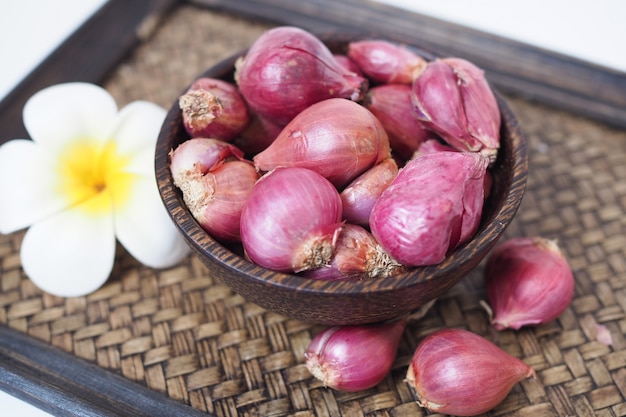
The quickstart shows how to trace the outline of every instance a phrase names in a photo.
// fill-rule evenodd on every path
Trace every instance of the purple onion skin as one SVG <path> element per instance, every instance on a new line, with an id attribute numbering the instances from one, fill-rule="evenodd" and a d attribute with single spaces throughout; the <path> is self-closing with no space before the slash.
<path id="1" fill-rule="evenodd" d="M 269 121 L 255 113 L 252 113 L 250 117 L 250 122 L 244 131 L 231 142 L 242 150 L 247 155 L 251 156 L 259 153 L 263 151 L 272 144 L 281 131 L 283 127 Z"/>
<path id="2" fill-rule="evenodd" d="M 229 159 L 235 159 L 239 160 L 243 159 L 243 152 L 237 147 L 221 140 L 209 138 L 193 138 L 183 142 L 173 150 L 169 154 L 171 162 L 170 168 L 175 184 L 180 187 L 182 181 L 191 177 L 198 177 L 204 175 L 215 166 L 220 164 Z"/>
<path id="3" fill-rule="evenodd" d="M 348 57 L 359 66 L 362 72 L 374 82 L 380 84 L 406 84 L 410 85 L 415 78 L 421 73 L 426 64 L 426 60 L 403 45 L 383 40 L 374 39 L 370 40 L 353 41 L 348 46 Z"/>
<path id="4" fill-rule="evenodd" d="M 569 305 L 574 295 L 575 285 L 572 271 L 565 257 L 555 241 L 539 237 L 518 237 L 509 239 L 497 246 L 491 253 L 486 264 L 485 273 L 485 284 L 490 305 L 494 315 L 491 322 L 496 330 L 512 329 L 517 330 L 526 326 L 535 326 L 549 322 L 561 315 Z"/>
<path id="5" fill-rule="evenodd" d="M 436 152 L 456 152 L 457 150 L 442 142 L 436 139 L 428 139 L 422 143 L 412 157 L 413 158 L 429 153 Z M 485 200 L 490 196 L 491 190 L 493 182 L 493 177 L 491 171 L 488 169 L 485 174 L 484 187 Z"/>
<path id="6" fill-rule="evenodd" d="M 240 91 L 252 110 L 272 122 L 284 126 L 299 113 L 316 102 L 333 97 L 350 99 L 356 101 L 361 100 L 368 85 L 367 79 L 347 69 L 337 61 L 331 51 L 314 35 L 302 29 L 288 26 L 281 26 L 269 30 L 259 37 L 251 47 L 243 60 L 236 65 L 235 78 Z"/>
<path id="7" fill-rule="evenodd" d="M 246 128 L 250 120 L 248 107 L 243 98 L 234 84 L 218 79 L 206 77 L 200 77 L 193 82 L 186 93 L 179 98 L 179 104 L 182 110 L 183 124 L 188 134 L 192 137 L 205 137 L 230 141 Z"/>
<path id="8" fill-rule="evenodd" d="M 384 84 L 370 88 L 362 104 L 377 117 L 388 133 L 390 145 L 394 153 L 404 160 L 408 160 L 424 141 L 435 138 L 437 136 L 426 128 L 425 124 L 420 121 L 413 113 L 410 85 L 402 84 Z"/>
<path id="9" fill-rule="evenodd" d="M 423 142 L 414 153 L 411 158 L 415 158 L 428 153 L 441 152 L 456 152 L 457 150 L 446 144 L 436 139 L 428 139 Z"/>
<path id="10" fill-rule="evenodd" d="M 440 136 L 451 146 L 461 151 L 481 152 L 491 160 L 495 160 L 500 142 L 499 136 L 501 117 L 495 96 L 485 78 L 482 70 L 468 61 L 456 58 L 445 58 L 429 62 L 422 73 L 412 84 L 412 98 L 414 115 Z"/>
<path id="11" fill-rule="evenodd" d="M 315 103 L 299 114 L 282 130 L 269 147 L 253 157 L 255 167 L 262 172 L 271 170 L 277 167 L 303 167 L 317 172 L 326 178 L 340 190 L 355 178 L 379 162 L 390 157 L 391 153 L 387 133 L 378 119 L 366 108 L 354 102 L 339 98 L 332 98 Z"/>
<path id="12" fill-rule="evenodd" d="M 394 322 L 367 325 L 343 326 L 337 326 L 326 328 L 314 338 L 305 353 L 306 365 L 313 375 L 324 383 L 326 387 L 348 392 L 362 391 L 373 387 L 381 383 L 390 371 L 396 357 L 400 340 L 406 326 L 406 320 L 402 319 Z"/>
<path id="13" fill-rule="evenodd" d="M 361 70 L 355 62 L 346 55 L 342 54 L 334 54 L 335 59 L 347 70 L 355 73 L 361 76 L 365 76 L 364 75 Z"/>
<path id="14" fill-rule="evenodd" d="M 380 162 L 360 175 L 343 189 L 340 194 L 343 206 L 343 217 L 347 222 L 369 227 L 369 219 L 373 206 L 382 193 L 392 182 L 398 174 L 398 165 L 394 159 L 389 158 Z"/>
<path id="15" fill-rule="evenodd" d="M 406 268 L 389 257 L 382 249 L 371 234 L 364 227 L 354 224 L 346 223 L 343 227 L 336 244 L 333 256 L 328 266 L 306 271 L 304 275 L 309 278 L 324 280 L 352 280 L 383 278 L 407 271 Z"/>
<path id="16" fill-rule="evenodd" d="M 393 182 L 382 194 L 373 207 L 370 219 L 370 225 L 372 233 L 382 247 L 390 256 L 406 266 L 421 266 L 437 264 L 443 261 L 447 253 L 473 236 L 479 224 L 484 200 L 484 178 L 488 163 L 487 159 L 479 154 L 467 152 L 435 152 L 418 157 L 408 162 Z"/>
<path id="17" fill-rule="evenodd" d="M 292 168 L 280 167 L 266 174 L 259 180 L 248 197 L 241 215 L 241 240 L 247 256 L 252 262 L 269 269 L 281 272 L 300 272 L 322 266 L 329 262 L 342 226 L 342 206 L 338 191 L 331 183 L 319 174 L 306 168 Z"/>
<path id="18" fill-rule="evenodd" d="M 433 412 L 458 416 L 474 416 L 482 414 L 494 408 L 504 400 L 515 384 L 527 378 L 536 378 L 535 371 L 521 360 L 509 354 L 488 340 L 467 330 L 450 328 L 440 330 L 430 334 L 418 346 L 412 358 L 405 381 L 415 390 L 420 405 Z"/>
<path id="19" fill-rule="evenodd" d="M 202 188 L 194 188 L 201 193 L 199 204 L 195 204 L 189 201 L 195 197 L 184 192 L 184 198 L 193 215 L 200 224 L 212 237 L 221 242 L 240 242 L 240 220 L 242 209 L 249 194 L 258 178 L 258 174 L 250 162 L 237 160 L 225 162 L 203 176 L 197 185 Z"/>

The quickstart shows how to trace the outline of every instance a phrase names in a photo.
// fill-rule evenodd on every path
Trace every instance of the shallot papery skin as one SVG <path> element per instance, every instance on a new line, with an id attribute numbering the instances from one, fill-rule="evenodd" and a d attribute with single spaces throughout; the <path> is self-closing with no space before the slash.
<path id="1" fill-rule="evenodd" d="M 225 162 L 212 169 L 200 178 L 188 180 L 181 188 L 183 195 L 183 199 L 193 216 L 203 228 L 216 240 L 222 242 L 236 242 L 240 240 L 240 217 L 245 203 L 259 176 L 251 163 L 247 161 L 234 160 Z"/>
<path id="2" fill-rule="evenodd" d="M 187 181 L 200 178 L 211 169 L 229 159 L 242 160 L 244 155 L 242 151 L 237 147 L 221 140 L 210 138 L 193 138 L 183 142 L 169 153 L 170 159 L 170 171 L 172 175 L 174 183 L 177 187 L 183 189 Z"/>
<path id="3" fill-rule="evenodd" d="M 332 259 L 329 265 L 305 272 L 305 277 L 328 280 L 350 280 L 374 278 L 384 278 L 406 271 L 406 267 L 393 260 L 382 248 L 370 233 L 362 226 L 346 223 L 343 228 L 337 241 Z"/>
<path id="4" fill-rule="evenodd" d="M 374 204 L 383 192 L 392 182 L 398 174 L 398 166 L 396 161 L 392 158 L 387 158 L 361 174 L 346 186 L 340 193 L 343 206 L 343 217 L 347 222 L 369 227 L 369 218 Z"/>
<path id="5" fill-rule="evenodd" d="M 272 143 L 281 131 L 283 127 L 274 123 L 255 113 L 251 113 L 250 122 L 244 131 L 233 140 L 232 143 L 242 150 L 247 155 L 254 155 L 263 151 Z"/>
<path id="6" fill-rule="evenodd" d="M 400 263 L 409 266 L 420 266 L 438 264 L 443 260 L 448 252 L 471 238 L 479 226 L 484 200 L 484 177 L 489 160 L 477 153 L 461 152 L 435 152 L 412 159 L 402 168 L 390 186 L 383 192 L 374 205 L 370 217 L 370 226 L 372 233 L 384 250 Z"/>
<path id="7" fill-rule="evenodd" d="M 424 141 L 415 152 L 412 157 L 413 158 L 429 153 L 436 152 L 456 152 L 457 150 L 442 142 L 436 139 L 429 139 Z M 493 184 L 493 176 L 490 170 L 488 169 L 485 174 L 484 189 L 485 199 L 487 199 L 491 193 L 491 189 Z"/>
<path id="8" fill-rule="evenodd" d="M 481 69 L 470 62 L 459 58 L 443 58 L 430 62 L 412 84 L 412 98 L 414 114 L 429 128 L 442 137 L 450 146 L 462 151 L 481 152 L 493 162 L 496 158 L 500 143 L 500 133 L 501 117 L 499 107 L 494 94 Z"/>
<path id="9" fill-rule="evenodd" d="M 436 137 L 413 113 L 411 94 L 411 86 L 404 84 L 385 84 L 370 88 L 362 104 L 375 115 L 384 127 L 389 137 L 389 143 L 394 153 L 406 160 L 411 158 L 413 154 L 423 142 Z"/>
<path id="10" fill-rule="evenodd" d="M 364 75 L 358 65 L 346 55 L 342 54 L 334 54 L 335 59 L 346 69 L 357 74 L 362 76 Z"/>
<path id="11" fill-rule="evenodd" d="M 467 330 L 450 328 L 437 331 L 426 337 L 417 347 L 407 371 L 406 381 L 415 391 L 420 406 L 434 412 L 459 416 L 475 416 L 486 412 L 494 408 L 504 400 L 515 384 L 527 378 L 536 378 L 535 371 L 519 359 L 509 354 L 488 340 Z"/>
<path id="12" fill-rule="evenodd" d="M 428 62 L 422 57 L 403 45 L 389 41 L 373 39 L 349 42 L 347 55 L 351 60 L 355 62 L 364 74 L 374 82 L 382 84 L 399 83 L 410 85 L 415 78 L 419 75 Z"/>
<path id="13" fill-rule="evenodd" d="M 288 26 L 280 26 L 267 31 L 254 42 L 243 59 L 236 64 L 235 79 L 241 93 L 251 109 L 275 123 L 283 126 L 299 113 L 314 103 L 328 98 L 337 97 L 359 101 L 368 87 L 368 80 L 361 76 L 344 68 L 335 58 L 332 53 L 321 40 L 309 32 L 299 28 Z"/>
<path id="14" fill-rule="evenodd" d="M 335 326 L 327 328 L 315 336 L 305 353 L 305 364 L 314 377 L 323 382 L 325 386 L 341 391 L 354 392 L 369 389 L 379 384 L 388 375 L 395 360 L 400 340 L 406 326 L 406 320 L 398 320 L 393 322 L 364 325 Z"/>
<path id="15" fill-rule="evenodd" d="M 269 269 L 282 272 L 299 272 L 324 266 L 330 261 L 343 224 L 341 219 L 342 211 L 341 201 L 338 192 L 330 182 L 316 172 L 303 168 L 293 168 L 279 167 L 263 176 L 257 183 L 248 197 L 241 215 L 241 240 L 247 256 L 252 262 Z"/>
<path id="16" fill-rule="evenodd" d="M 416 158 L 417 157 L 428 153 L 439 152 L 456 152 L 457 150 L 446 144 L 437 139 L 428 139 L 421 143 L 415 152 L 413 153 L 412 158 Z"/>
<path id="17" fill-rule="evenodd" d="M 495 329 L 500 330 L 508 328 L 517 330 L 524 326 L 536 326 L 556 319 L 570 304 L 574 294 L 575 284 L 572 270 L 556 241 L 540 237 L 517 237 L 508 239 L 495 248 L 489 256 L 485 268 L 485 282 L 489 303 L 494 315 L 491 322 Z"/>
<path id="18" fill-rule="evenodd" d="M 250 118 L 247 105 L 234 84 L 218 79 L 202 77 L 195 80 L 184 94 L 179 97 L 179 106 L 182 110 L 183 124 L 188 134 L 192 137 L 206 137 L 230 141 L 245 129 L 249 122 Z"/>
<path id="19" fill-rule="evenodd" d="M 349 100 L 338 98 L 331 98 L 314 104 L 296 116 L 281 132 L 268 148 L 253 157 L 255 167 L 260 171 L 269 171 L 277 167 L 302 167 L 316 171 L 333 183 L 337 188 L 341 189 L 356 177 L 381 161 L 390 157 L 391 152 L 387 133 L 377 118 L 366 108 Z"/>

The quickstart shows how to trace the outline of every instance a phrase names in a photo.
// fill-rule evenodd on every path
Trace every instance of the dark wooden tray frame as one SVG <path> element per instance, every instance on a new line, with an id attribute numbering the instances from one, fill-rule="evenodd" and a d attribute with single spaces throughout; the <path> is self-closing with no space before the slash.
<path id="1" fill-rule="evenodd" d="M 365 0 L 310 0 L 306 2 L 293 2 L 289 0 L 191 0 L 195 4 L 280 24 L 294 25 L 316 31 L 361 29 L 366 25 L 369 31 L 412 44 L 436 54 L 440 51 L 470 59 L 485 69 L 494 85 L 503 92 L 552 106 L 620 128 L 626 128 L 626 74 L 456 25 Z M 78 358 L 20 332 L 0 324 L 0 389 L 54 415 L 63 416 L 135 416 L 206 415 L 163 394 Z M 68 81 L 102 82 L 109 73 L 138 44 L 149 37 L 160 19 L 178 4 L 178 0 L 110 0 L 0 103 L 0 144 L 14 138 L 26 137 L 21 115 L 23 104 L 34 92 L 48 85 Z"/>

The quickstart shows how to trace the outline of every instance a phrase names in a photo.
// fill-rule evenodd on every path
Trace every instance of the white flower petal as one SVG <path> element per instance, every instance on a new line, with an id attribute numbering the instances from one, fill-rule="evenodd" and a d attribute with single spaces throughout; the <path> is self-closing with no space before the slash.
<path id="1" fill-rule="evenodd" d="M 132 172 L 148 175 L 154 175 L 154 157 L 157 138 L 166 115 L 166 111 L 158 105 L 144 101 L 136 101 L 127 105 L 120 111 L 115 130 L 112 132 L 111 136 L 116 143 L 118 152 L 123 155 L 133 156 L 137 158 L 132 158 L 126 170 Z"/>
<path id="2" fill-rule="evenodd" d="M 189 248 L 166 211 L 162 201 L 159 196 L 156 182 L 154 177 L 138 177 L 135 183 L 131 201 L 127 201 L 124 205 L 115 205 L 114 214 L 116 233 L 118 239 L 128 252 L 144 265 L 155 268 L 166 268 L 172 266 L 181 261 L 189 254 Z"/>
<path id="3" fill-rule="evenodd" d="M 104 284 L 112 271 L 115 254 L 115 243 L 113 220 L 111 214 L 98 215 L 90 214 L 82 204 L 60 213 L 32 226 L 26 233 L 21 246 L 21 259 L 23 268 L 26 274 L 39 288 L 48 293 L 63 297 L 83 296 L 96 290 Z M 109 198 L 106 193 L 102 193 L 100 198 Z"/>
<path id="4" fill-rule="evenodd" d="M 30 140 L 12 140 L 0 146 L 0 233 L 10 233 L 28 226 L 57 212 L 71 203 L 58 194 L 56 187 L 55 162 L 43 148 Z"/>
<path id="5" fill-rule="evenodd" d="M 48 148 L 56 151 L 62 149 L 67 143 L 80 139 L 87 139 L 97 141 L 104 141 L 109 139 L 108 135 L 115 122 L 117 114 L 117 106 L 112 96 L 104 89 L 96 85 L 88 83 L 65 83 L 51 86 L 39 91 L 29 98 L 24 107 L 23 118 L 25 126 L 32 139 Z"/>
<path id="6" fill-rule="evenodd" d="M 145 148 L 142 150 L 134 153 L 128 162 L 124 170 L 126 172 L 136 173 L 142 176 L 151 176 L 156 177 L 155 166 L 155 147 Z"/>

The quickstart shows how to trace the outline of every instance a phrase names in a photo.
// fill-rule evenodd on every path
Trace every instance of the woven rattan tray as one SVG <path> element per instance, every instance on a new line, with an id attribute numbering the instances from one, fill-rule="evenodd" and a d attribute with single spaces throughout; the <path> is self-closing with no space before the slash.
<path id="1" fill-rule="evenodd" d="M 626 168 L 626 131 L 513 96 L 507 96 L 529 140 L 530 172 L 526 196 L 512 225 L 507 229 L 506 237 L 540 235 L 558 240 L 573 268 L 577 285 L 573 302 L 558 320 L 536 328 L 495 333 L 479 301 L 485 298 L 481 266 L 440 299 L 424 318 L 407 326 L 392 373 L 377 388 L 357 393 L 343 393 L 324 388 L 303 366 L 303 353 L 320 327 L 267 312 L 230 291 L 192 256 L 174 268 L 159 271 L 140 266 L 120 248 L 112 277 L 100 290 L 86 297 L 62 299 L 41 292 L 29 281 L 20 267 L 19 250 L 23 232 L 0 237 L 0 329 L 3 340 L 0 363 L 11 370 L 0 386 L 60 415 L 158 415 L 277 416 L 426 416 L 403 380 L 412 353 L 423 336 L 442 327 L 463 327 L 484 336 L 535 368 L 538 378 L 518 383 L 504 402 L 488 414 L 495 416 L 626 416 Z M 121 105 L 137 99 L 149 100 L 168 108 L 194 76 L 234 52 L 250 45 L 271 24 L 209 9 L 182 4 L 174 9 L 152 36 L 116 67 L 104 84 Z M 596 340 L 597 324 L 605 325 L 612 335 L 611 346 Z M 50 396 L 48 401 L 35 398 L 38 394 Z"/>

